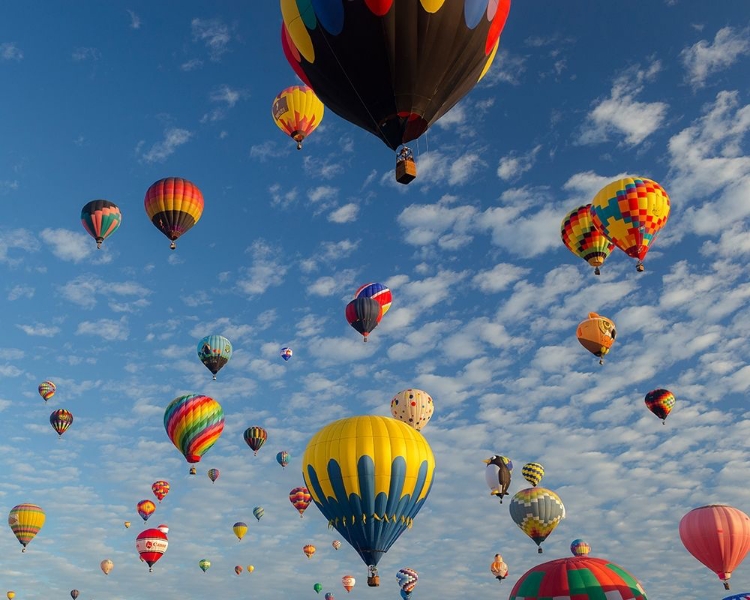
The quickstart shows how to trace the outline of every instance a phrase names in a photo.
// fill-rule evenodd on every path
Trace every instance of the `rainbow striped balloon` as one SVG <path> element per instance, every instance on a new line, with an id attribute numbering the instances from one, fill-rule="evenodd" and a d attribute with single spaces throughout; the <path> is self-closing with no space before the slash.
<path id="1" fill-rule="evenodd" d="M 8 523 L 19 542 L 23 547 L 22 552 L 25 552 L 27 545 L 37 534 L 44 524 L 46 517 L 45 513 L 39 505 L 25 503 L 14 506 L 10 511 L 8 518 Z"/>
<path id="2" fill-rule="evenodd" d="M 175 398 L 166 408 L 164 416 L 164 425 L 168 436 L 177 449 L 183 454 L 189 463 L 196 463 L 200 461 L 204 453 L 216 443 L 224 428 L 224 413 L 220 404 L 212 398 L 204 395 L 192 394 Z"/>

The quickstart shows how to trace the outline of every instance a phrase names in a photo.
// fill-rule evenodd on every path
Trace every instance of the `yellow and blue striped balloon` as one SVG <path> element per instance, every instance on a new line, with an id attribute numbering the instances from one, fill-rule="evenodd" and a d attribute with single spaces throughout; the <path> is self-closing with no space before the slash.
<path id="1" fill-rule="evenodd" d="M 432 487 L 435 464 L 434 456 L 428 442 L 418 431 L 393 418 L 378 416 L 355 416 L 332 422 L 316 433 L 308 444 L 303 456 L 303 476 L 314 502 L 329 522 L 351 545 L 367 565 L 376 565 L 383 555 L 406 529 L 412 526 L 413 520 L 423 505 Z"/>

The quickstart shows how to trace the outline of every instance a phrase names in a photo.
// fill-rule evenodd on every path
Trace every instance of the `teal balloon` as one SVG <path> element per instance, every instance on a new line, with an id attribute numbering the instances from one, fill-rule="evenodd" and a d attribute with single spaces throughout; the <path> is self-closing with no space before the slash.
<path id="1" fill-rule="evenodd" d="M 264 514 L 264 510 L 261 506 L 256 506 L 253 510 L 253 514 L 258 521 L 260 521 L 260 520 Z"/>
<path id="2" fill-rule="evenodd" d="M 197 347 L 198 356 L 202 363 L 210 370 L 213 375 L 213 379 L 216 380 L 216 375 L 226 364 L 231 359 L 232 353 L 232 344 L 226 337 L 219 335 L 209 335 L 200 340 Z"/>

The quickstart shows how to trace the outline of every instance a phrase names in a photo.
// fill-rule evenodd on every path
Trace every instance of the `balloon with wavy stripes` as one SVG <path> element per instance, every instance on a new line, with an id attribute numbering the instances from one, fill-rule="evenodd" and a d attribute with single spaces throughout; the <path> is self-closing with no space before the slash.
<path id="1" fill-rule="evenodd" d="M 164 414 L 164 425 L 168 436 L 177 449 L 183 454 L 188 463 L 198 463 L 201 458 L 218 440 L 224 428 L 224 412 L 220 404 L 209 396 L 198 394 L 189 394 L 174 399 L 167 407 Z"/>

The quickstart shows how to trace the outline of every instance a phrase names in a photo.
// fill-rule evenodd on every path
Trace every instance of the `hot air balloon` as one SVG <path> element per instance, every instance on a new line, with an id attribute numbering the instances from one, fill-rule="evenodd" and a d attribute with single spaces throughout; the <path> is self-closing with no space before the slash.
<path id="1" fill-rule="evenodd" d="M 212 483 L 216 481 L 219 477 L 220 473 L 219 469 L 218 469 L 213 468 L 208 470 L 207 474 Z"/>
<path id="2" fill-rule="evenodd" d="M 332 548 L 333 546 L 334 550 L 338 550 L 341 547 L 342 543 L 338 540 L 334 540 L 332 543 Z"/>
<path id="3" fill-rule="evenodd" d="M 522 576 L 513 587 L 508 600 L 537 600 L 551 598 L 574 598 L 578 600 L 602 600 L 610 598 L 617 598 L 623 600 L 648 600 L 646 594 L 638 580 L 624 569 L 608 560 L 590 557 L 568 557 L 546 562 L 533 567 Z"/>
<path id="4" fill-rule="evenodd" d="M 544 469 L 542 465 L 538 463 L 528 463 L 523 466 L 522 470 L 522 474 L 525 479 L 534 487 L 538 485 L 543 477 L 544 473 Z"/>
<path id="5" fill-rule="evenodd" d="M 103 559 L 100 564 L 100 568 L 105 575 L 108 575 L 112 570 L 114 566 L 114 564 L 112 560 L 108 559 Z"/>
<path id="6" fill-rule="evenodd" d="M 80 593 L 77 589 L 73 589 L 72 591 L 71 589 L 70 595 L 73 600 L 76 600 L 80 594 Z"/>
<path id="7" fill-rule="evenodd" d="M 356 582 L 355 578 L 350 575 L 346 575 L 342 577 L 342 584 L 344 588 L 345 588 L 347 592 L 350 592 L 353 587 L 355 586 Z"/>
<path id="8" fill-rule="evenodd" d="M 298 487 L 291 490 L 289 495 L 289 499 L 292 504 L 298 511 L 301 519 L 303 516 L 303 512 L 307 509 L 311 502 L 311 495 L 306 487 Z"/>
<path id="9" fill-rule="evenodd" d="M 131 524 L 131 522 L 129 521 L 125 521 L 124 524 L 125 528 L 129 528 Z"/>
<path id="10" fill-rule="evenodd" d="M 392 303 L 392 294 L 390 289 L 381 283 L 367 283 L 358 288 L 354 294 L 354 299 L 362 297 L 366 297 L 374 299 L 380 304 L 382 311 L 381 318 L 387 313 Z"/>
<path id="11" fill-rule="evenodd" d="M 242 566 L 238 565 L 236 565 L 234 570 L 237 575 L 241 575 L 241 574 L 243 571 L 244 570 Z"/>
<path id="12" fill-rule="evenodd" d="M 584 556 L 589 554 L 591 550 L 590 544 L 581 539 L 574 539 L 570 546 L 571 553 L 575 556 Z"/>
<path id="13" fill-rule="evenodd" d="M 176 398 L 167 406 L 164 416 L 164 425 L 168 436 L 175 446 L 185 457 L 188 463 L 198 463 L 206 451 L 211 448 L 219 438 L 224 428 L 224 413 L 220 404 L 208 396 L 197 394 L 191 394 Z"/>
<path id="14" fill-rule="evenodd" d="M 350 325 L 363 336 L 363 341 L 367 341 L 368 336 L 378 324 L 382 317 L 382 310 L 380 304 L 375 300 L 371 298 L 362 297 L 351 301 L 346 307 L 345 314 L 347 320 Z"/>
<path id="15" fill-rule="evenodd" d="M 165 524 L 159 524 L 157 527 L 157 529 L 166 535 L 168 535 L 169 531 L 169 527 Z"/>
<path id="16" fill-rule="evenodd" d="M 603 364 L 605 355 L 607 354 L 614 343 L 617 334 L 615 325 L 611 320 L 596 313 L 591 312 L 586 320 L 582 321 L 577 327 L 576 334 L 579 343 L 591 353 L 600 358 L 599 364 Z"/>
<path id="17" fill-rule="evenodd" d="M 333 593 L 329 592 L 325 594 L 325 600 L 335 600 Z"/>
<path id="18" fill-rule="evenodd" d="M 319 594 L 322 590 L 323 588 L 322 584 L 318 583 L 315 583 L 313 586 L 314 591 Z"/>
<path id="19" fill-rule="evenodd" d="M 16 537 L 23 547 L 21 552 L 25 552 L 26 547 L 37 534 L 44 525 L 46 517 L 45 513 L 39 505 L 25 503 L 14 506 L 10 511 L 8 518 L 8 524 Z"/>
<path id="20" fill-rule="evenodd" d="M 241 541 L 248 529 L 247 523 L 241 522 L 236 522 L 233 526 L 233 531 L 237 538 Z"/>
<path id="21" fill-rule="evenodd" d="M 293 353 L 292 349 L 288 347 L 285 347 L 281 349 L 280 354 L 284 361 L 287 361 L 292 357 Z"/>
<path id="22" fill-rule="evenodd" d="M 227 363 L 231 359 L 232 353 L 232 344 L 226 337 L 219 335 L 210 335 L 203 338 L 198 342 L 197 349 L 197 353 L 200 360 L 213 375 L 213 380 L 216 380 L 216 375 Z"/>
<path id="23" fill-rule="evenodd" d="M 737 595 L 733 595 L 729 597 L 726 597 L 722 600 L 750 600 L 750 592 L 746 592 Z"/>
<path id="24" fill-rule="evenodd" d="M 499 497 L 501 503 L 505 495 L 508 495 L 508 491 L 511 481 L 512 463 L 508 457 L 498 455 L 495 455 L 483 461 L 487 466 L 485 470 L 485 474 L 486 482 L 491 491 L 489 495 L 494 495 Z"/>
<path id="25" fill-rule="evenodd" d="M 500 581 L 507 577 L 508 573 L 508 566 L 503 560 L 501 554 L 496 554 L 493 561 L 490 566 L 490 570 L 493 575 Z"/>
<path id="26" fill-rule="evenodd" d="M 645 403 L 648 409 L 665 423 L 666 418 L 670 413 L 674 406 L 676 401 L 675 397 L 670 391 L 663 389 L 656 389 L 647 393 L 645 397 Z"/>
<path id="27" fill-rule="evenodd" d="M 257 455 L 258 450 L 263 446 L 267 439 L 267 434 L 266 430 L 258 426 L 253 426 L 246 429 L 243 435 L 246 444 L 254 451 L 254 455 Z"/>
<path id="28" fill-rule="evenodd" d="M 418 573 L 412 569 L 408 568 L 401 568 L 396 574 L 396 578 L 401 591 L 400 595 L 405 600 L 411 597 L 411 593 L 418 582 Z"/>
<path id="29" fill-rule="evenodd" d="M 175 241 L 197 223 L 201 216 L 204 206 L 203 195 L 197 186 L 185 179 L 171 177 L 157 181 L 149 187 L 145 195 L 144 204 L 147 215 L 154 225 L 158 229 L 171 241 L 170 247 L 173 251 L 176 247 Z"/>
<path id="30" fill-rule="evenodd" d="M 139 502 L 138 503 L 136 508 L 138 513 L 145 522 L 153 514 L 156 509 L 156 505 L 150 500 L 146 499 Z"/>
<path id="31" fill-rule="evenodd" d="M 543 552 L 541 544 L 552 532 L 556 527 L 561 519 L 565 518 L 565 507 L 557 494 L 549 489 L 537 487 L 520 490 L 513 497 L 510 504 L 510 513 L 513 520 L 521 530 L 537 544 L 539 553 Z"/>
<path id="32" fill-rule="evenodd" d="M 57 432 L 60 438 L 73 422 L 73 414 L 64 409 L 59 409 L 52 412 L 50 416 L 50 423 L 55 431 Z"/>
<path id="33" fill-rule="evenodd" d="M 303 456 L 303 476 L 315 504 L 329 522 L 355 549 L 366 565 L 375 567 L 383 555 L 406 529 L 412 526 L 413 520 L 423 505 L 431 489 L 435 462 L 432 451 L 427 441 L 419 432 L 398 420 L 379 416 L 355 416 L 332 422 L 317 432 L 309 442 Z"/>
<path id="34" fill-rule="evenodd" d="M 252 573 L 255 569 L 256 568 L 252 565 L 248 565 L 247 567 L 247 571 L 250 573 Z"/>
<path id="35" fill-rule="evenodd" d="M 303 141 L 320 123 L 324 114 L 324 106 L 310 87 L 297 85 L 282 90 L 276 97 L 272 105 L 272 116 L 277 126 L 297 143 L 297 149 L 301 150 Z"/>
<path id="36" fill-rule="evenodd" d="M 730 590 L 729 581 L 732 573 L 741 563 L 750 549 L 750 517 L 739 509 L 726 505 L 709 505 L 693 509 L 682 517 L 679 526 L 680 539 L 688 552 L 704 565 L 716 573 L 723 582 L 726 590 Z"/>
<path id="37" fill-rule="evenodd" d="M 160 503 L 163 499 L 169 492 L 170 488 L 170 484 L 164 480 L 160 480 L 152 483 L 152 491 L 157 498 Z"/>
<path id="38" fill-rule="evenodd" d="M 312 3 L 299 4 L 295 0 L 281 0 L 282 25 L 282 45 L 286 58 L 302 81 L 314 89 L 326 107 L 348 121 L 379 137 L 392 150 L 422 135 L 428 128 L 467 94 L 488 70 L 494 58 L 510 7 L 510 0 L 501 0 L 489 4 L 466 1 L 416 3 L 407 9 L 394 2 Z M 407 183 L 413 178 L 399 181 Z"/>
<path id="39" fill-rule="evenodd" d="M 644 270 L 643 262 L 651 245 L 656 239 L 659 232 L 667 222 L 670 211 L 670 198 L 658 183 L 649 179 L 637 177 L 628 177 L 610 183 L 597 193 L 592 202 L 591 215 L 595 227 L 629 256 L 638 260 L 636 268 L 639 272 Z"/>
<path id="40" fill-rule="evenodd" d="M 210 567 L 211 566 L 211 562 L 209 560 L 205 559 L 201 559 L 199 562 L 199 566 L 201 570 L 205 573 Z"/>
<path id="41" fill-rule="evenodd" d="M 99 199 L 88 202 L 83 208 L 81 212 L 81 217 L 82 225 L 89 235 L 95 239 L 97 245 L 97 249 L 100 249 L 103 241 L 118 229 L 121 223 L 121 213 L 119 208 L 113 203 L 107 200 Z"/>
<path id="42" fill-rule="evenodd" d="M 277 453 L 276 458 L 277 462 L 284 468 L 287 466 L 290 460 L 290 455 L 289 453 L 285 451 L 280 451 L 282 452 Z"/>
<path id="43" fill-rule="evenodd" d="M 591 215 L 591 203 L 574 209 L 565 216 L 561 224 L 561 238 L 564 244 L 572 253 L 586 261 L 590 265 L 595 268 L 594 273 L 599 276 L 601 266 L 614 248 L 614 243 L 595 227 Z"/>
<path id="44" fill-rule="evenodd" d="M 314 554 L 316 550 L 315 546 L 310 544 L 308 544 L 303 547 L 303 551 L 305 555 L 306 555 L 308 559 L 312 557 Z"/>
<path id="45" fill-rule="evenodd" d="M 163 555 L 168 547 L 168 540 L 166 535 L 157 529 L 146 529 L 137 536 L 136 541 L 136 548 L 139 553 L 141 560 L 147 563 L 149 567 L 149 572 L 153 571 L 153 566 Z"/>
<path id="46" fill-rule="evenodd" d="M 263 507 L 257 506 L 253 508 L 253 514 L 258 521 L 260 521 L 264 514 L 264 510 Z"/>
<path id="47" fill-rule="evenodd" d="M 8 600 L 12 600 L 14 599 L 16 595 L 14 591 L 8 591 L 6 595 L 8 599 Z"/>
<path id="48" fill-rule="evenodd" d="M 56 391 L 56 387 L 54 383 L 50 381 L 45 381 L 38 385 L 38 391 L 41 397 L 46 401 L 50 399 L 54 395 Z"/>
<path id="49" fill-rule="evenodd" d="M 434 404 L 430 395 L 426 391 L 411 388 L 397 393 L 391 401 L 390 405 L 392 416 L 419 431 L 426 426 L 433 414 L 434 410 Z"/>

